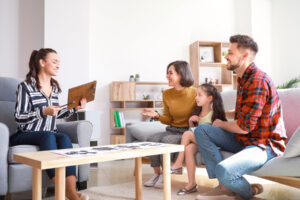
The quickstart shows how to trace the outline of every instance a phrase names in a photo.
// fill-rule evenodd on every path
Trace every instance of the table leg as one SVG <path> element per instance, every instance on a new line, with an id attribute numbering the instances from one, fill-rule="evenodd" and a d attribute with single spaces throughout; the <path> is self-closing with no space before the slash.
<path id="1" fill-rule="evenodd" d="M 170 166 L 170 153 L 165 153 L 167 154 L 163 154 L 163 174 L 164 190 L 164 200 L 171 200 L 171 183 Z"/>
<path id="2" fill-rule="evenodd" d="M 55 200 L 65 200 L 65 181 L 66 169 L 65 167 L 55 168 Z"/>
<path id="3" fill-rule="evenodd" d="M 142 158 L 140 157 L 136 158 L 135 159 L 135 172 L 136 184 L 135 182 L 136 186 L 136 200 L 142 200 Z"/>
<path id="4" fill-rule="evenodd" d="M 42 187 L 42 182 L 41 169 L 35 168 L 33 168 L 33 172 L 32 189 L 32 196 L 33 200 L 41 200 L 42 194 L 41 195 L 42 191 L 41 189 Z"/>

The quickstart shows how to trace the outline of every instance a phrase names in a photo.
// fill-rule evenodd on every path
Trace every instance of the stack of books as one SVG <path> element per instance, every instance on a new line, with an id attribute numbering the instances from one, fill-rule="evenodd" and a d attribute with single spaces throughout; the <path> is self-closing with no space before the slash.
<path id="1" fill-rule="evenodd" d="M 119 112 L 117 109 L 116 111 L 114 111 L 115 127 L 125 127 L 125 121 L 124 114 L 123 112 Z"/>

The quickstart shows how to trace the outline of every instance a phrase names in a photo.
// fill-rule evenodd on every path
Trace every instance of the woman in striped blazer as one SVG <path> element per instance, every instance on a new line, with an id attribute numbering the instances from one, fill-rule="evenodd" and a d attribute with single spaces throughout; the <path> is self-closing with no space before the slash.
<path id="1" fill-rule="evenodd" d="M 19 145 L 26 144 L 39 146 L 40 150 L 50 150 L 72 148 L 72 144 L 68 136 L 63 133 L 57 132 L 56 123 L 56 118 L 64 118 L 68 117 L 79 109 L 84 109 L 86 104 L 86 99 L 81 99 L 81 105 L 74 109 L 68 110 L 67 106 L 59 106 L 58 95 L 61 91 L 59 84 L 53 77 L 57 75 L 60 67 L 59 58 L 55 50 L 47 48 L 41 48 L 43 49 L 33 51 L 30 58 L 29 65 L 29 71 L 26 76 L 26 80 L 20 83 L 17 90 L 17 99 L 15 109 L 15 119 L 18 125 L 17 133 L 11 136 L 10 141 L 11 145 Z M 75 166 L 66 167 L 66 197 L 73 200 L 85 200 L 89 197 L 76 192 L 76 170 Z M 50 169 L 46 171 L 53 184 L 55 182 L 55 169 Z"/>

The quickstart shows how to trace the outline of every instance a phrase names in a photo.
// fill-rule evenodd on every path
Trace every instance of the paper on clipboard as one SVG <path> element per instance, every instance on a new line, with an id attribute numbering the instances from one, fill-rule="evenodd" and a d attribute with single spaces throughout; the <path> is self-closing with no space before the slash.
<path id="1" fill-rule="evenodd" d="M 96 87 L 96 85 L 97 81 L 93 81 L 88 83 L 71 88 L 70 88 L 68 92 L 68 109 L 76 108 L 76 107 L 80 105 L 80 101 L 82 98 L 86 98 L 87 102 L 93 101 L 95 97 Z"/>

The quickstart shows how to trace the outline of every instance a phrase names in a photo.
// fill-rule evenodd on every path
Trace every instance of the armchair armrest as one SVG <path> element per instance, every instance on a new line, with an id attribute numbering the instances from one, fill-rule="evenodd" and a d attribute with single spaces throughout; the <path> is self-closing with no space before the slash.
<path id="1" fill-rule="evenodd" d="M 9 141 L 9 130 L 7 126 L 3 123 L 0 122 L 0 133 L 1 137 L 0 144 L 0 195 L 4 195 L 7 193 L 8 187 L 8 160 L 7 155 L 8 157 Z"/>
<path id="2" fill-rule="evenodd" d="M 79 144 L 80 147 L 86 147 L 90 146 L 90 140 L 92 133 L 93 128 L 92 123 L 88 121 L 80 120 L 81 121 L 77 121 L 58 123 L 57 126 L 58 131 L 64 133 L 70 137 L 72 143 L 76 143 Z"/>

